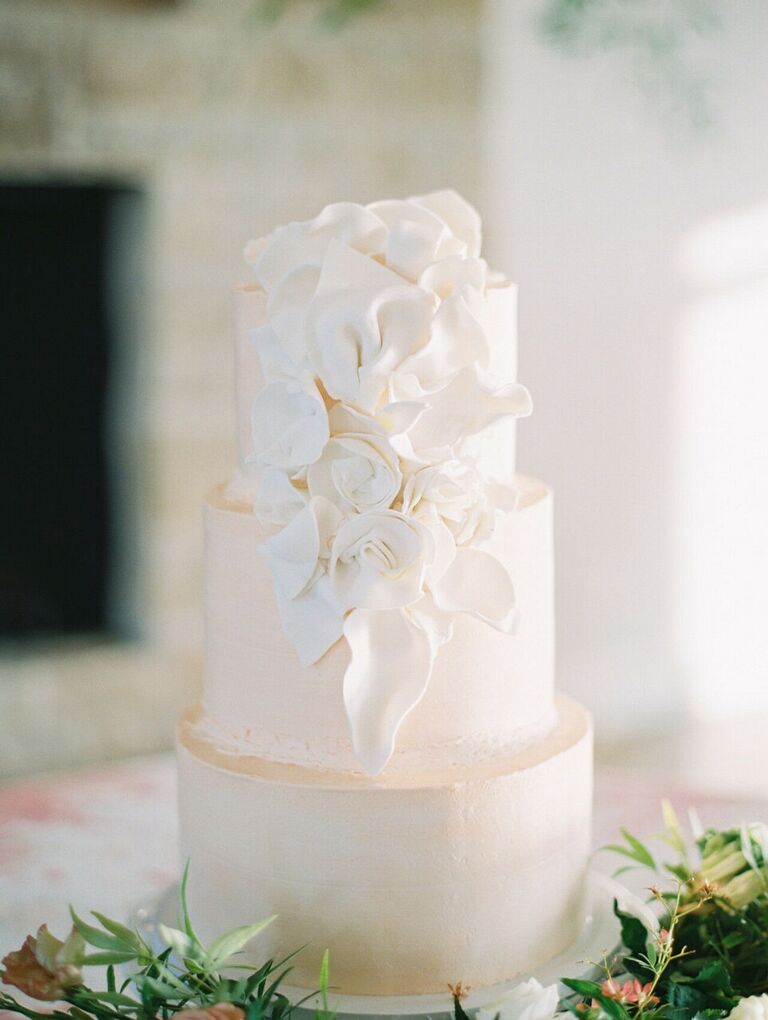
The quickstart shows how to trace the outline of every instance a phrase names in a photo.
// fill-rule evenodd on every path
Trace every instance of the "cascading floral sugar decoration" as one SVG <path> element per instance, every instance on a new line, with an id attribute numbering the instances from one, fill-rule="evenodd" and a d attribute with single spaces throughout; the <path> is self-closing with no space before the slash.
<path id="1" fill-rule="evenodd" d="M 404 201 L 330 204 L 313 220 L 290 224 L 247 246 L 245 256 L 267 296 L 267 323 L 251 334 L 261 360 L 264 383 L 252 406 L 253 461 L 261 470 L 254 510 L 264 525 L 281 527 L 261 547 L 272 571 L 283 627 L 305 667 L 315 662 L 343 635 L 351 652 L 342 690 L 355 753 L 368 773 L 379 774 L 391 757 L 399 724 L 424 694 L 439 647 L 451 638 L 453 614 L 467 612 L 505 632 L 512 632 L 516 616 L 513 585 L 505 567 L 482 546 L 493 530 L 495 514 L 514 510 L 517 494 L 509 480 L 489 477 L 478 454 L 478 435 L 495 420 L 530 414 L 531 400 L 524 386 L 492 377 L 490 345 L 481 323 L 489 270 L 480 255 L 480 218 L 456 192 L 442 191 Z"/>

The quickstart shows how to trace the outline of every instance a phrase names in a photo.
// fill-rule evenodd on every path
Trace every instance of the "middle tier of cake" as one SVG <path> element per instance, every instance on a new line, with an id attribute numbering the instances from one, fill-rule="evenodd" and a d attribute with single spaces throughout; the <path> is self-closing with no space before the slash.
<path id="1" fill-rule="evenodd" d="M 205 505 L 205 608 L 206 650 L 201 735 L 224 750 L 312 768 L 359 771 L 349 735 L 342 688 L 349 655 L 347 643 L 339 640 L 316 664 L 303 669 L 281 625 L 272 577 L 259 548 L 267 536 L 249 507 L 228 499 L 225 486 L 213 490 Z M 520 616 L 516 634 L 505 634 L 468 615 L 456 615 L 452 639 L 440 649 L 426 693 L 402 723 L 387 774 L 409 775 L 442 766 L 468 766 L 500 754 L 514 754 L 550 733 L 555 724 L 552 493 L 542 482 L 518 476 L 521 498 L 519 511 L 501 518 L 486 547 L 507 567 L 515 587 Z"/>

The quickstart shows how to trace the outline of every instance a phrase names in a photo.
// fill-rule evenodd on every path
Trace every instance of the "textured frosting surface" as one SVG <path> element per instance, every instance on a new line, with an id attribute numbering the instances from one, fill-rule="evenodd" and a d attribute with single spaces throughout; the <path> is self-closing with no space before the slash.
<path id="1" fill-rule="evenodd" d="M 326 774 L 222 754 L 185 721 L 179 729 L 179 775 L 182 853 L 191 857 L 190 906 L 206 938 L 232 925 L 277 913 L 278 919 L 259 940 L 257 955 L 286 953 L 310 941 L 296 961 L 292 984 L 314 988 L 323 949 L 330 947 L 334 984 L 346 994 L 417 994 L 444 990 L 447 982 L 461 980 L 481 988 L 529 972 L 573 941 L 581 921 L 581 899 L 590 834 L 591 798 L 591 729 L 587 713 L 574 702 L 559 698 L 559 723 L 546 739 L 514 757 L 498 757 L 486 766 L 424 777 L 412 776 L 405 786 L 390 778 Z"/>
<path id="2" fill-rule="evenodd" d="M 357 769 L 343 706 L 342 681 L 350 656 L 345 642 L 339 640 L 318 662 L 303 668 L 281 628 L 270 573 L 258 549 L 264 533 L 254 515 L 232 503 L 219 488 L 210 495 L 205 508 L 205 604 L 206 652 L 203 702 L 206 714 L 197 726 L 222 748 L 281 761 L 329 769 Z M 400 728 L 396 750 L 387 769 L 401 775 L 439 762 L 470 764 L 491 755 L 514 751 L 547 733 L 554 723 L 552 494 L 540 481 L 519 477 L 520 510 L 500 520 L 488 545 L 499 560 L 514 571 L 518 598 L 525 607 L 515 635 L 504 634 L 466 615 L 455 620 L 453 638 L 437 659 L 427 691 Z"/>

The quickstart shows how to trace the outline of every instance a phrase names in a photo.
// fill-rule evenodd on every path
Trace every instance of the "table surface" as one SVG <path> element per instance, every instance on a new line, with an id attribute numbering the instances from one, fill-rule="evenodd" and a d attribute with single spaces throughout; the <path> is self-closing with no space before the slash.
<path id="1" fill-rule="evenodd" d="M 173 757 L 166 755 L 81 772 L 33 778 L 0 786 L 0 956 L 21 944 L 24 937 L 45 921 L 60 936 L 68 929 L 68 903 L 72 903 L 81 915 L 93 908 L 116 918 L 126 918 L 132 907 L 150 900 L 178 876 L 175 776 Z M 595 847 L 613 839 L 621 825 L 638 834 L 650 835 L 660 829 L 660 799 L 667 795 L 683 817 L 688 807 L 695 807 L 704 824 L 722 825 L 768 818 L 768 803 L 739 801 L 659 782 L 658 778 L 612 768 L 599 773 L 596 780 L 594 832 Z"/>

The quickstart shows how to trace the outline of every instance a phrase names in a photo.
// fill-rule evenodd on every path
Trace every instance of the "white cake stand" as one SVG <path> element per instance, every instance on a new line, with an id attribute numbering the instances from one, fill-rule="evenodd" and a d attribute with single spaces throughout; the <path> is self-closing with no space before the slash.
<path id="1" fill-rule="evenodd" d="M 585 919 L 581 930 L 575 941 L 562 953 L 539 968 L 532 974 L 526 973 L 506 982 L 483 988 L 472 988 L 461 1004 L 467 1012 L 491 1006 L 522 980 L 533 976 L 543 984 L 555 984 L 561 977 L 588 978 L 596 975 L 595 963 L 613 955 L 619 940 L 619 924 L 612 911 L 613 894 L 608 890 L 603 876 L 595 871 L 588 875 Z M 448 989 L 444 992 L 411 996 L 372 996 L 346 995 L 330 991 L 330 1007 L 346 1018 L 360 1017 L 367 1020 L 421 1020 L 425 1017 L 443 1020 L 453 1015 L 453 1005 Z M 155 949 L 166 948 L 158 941 L 157 924 L 175 925 L 177 921 L 178 886 L 174 885 L 152 902 L 132 911 L 131 922 Z M 316 990 L 282 986 L 281 991 L 293 1002 L 306 1000 L 303 1007 L 295 1012 L 300 1016 L 311 1016 L 320 999 Z"/>

